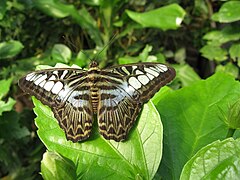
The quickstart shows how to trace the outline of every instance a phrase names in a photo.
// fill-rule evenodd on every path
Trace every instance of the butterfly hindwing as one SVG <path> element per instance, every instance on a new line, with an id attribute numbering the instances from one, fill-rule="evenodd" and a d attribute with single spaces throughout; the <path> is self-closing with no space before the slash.
<path id="1" fill-rule="evenodd" d="M 61 128 L 64 129 L 67 139 L 72 141 L 74 142 L 81 141 L 87 139 L 90 135 L 92 127 L 93 121 L 93 112 L 89 94 L 89 90 L 85 90 L 85 91 L 75 89 L 70 95 L 67 100 L 62 107 L 56 107 L 52 108 L 54 115 L 57 119 L 59 122 Z"/>
<path id="2" fill-rule="evenodd" d="M 126 139 L 128 133 L 140 112 L 142 104 L 140 102 L 133 99 L 130 94 L 127 93 L 124 88 L 120 88 L 120 85 L 117 85 L 109 84 L 110 89 L 109 90 L 105 89 L 100 90 L 100 94 L 98 110 L 97 114 L 98 118 L 98 123 L 100 134 L 102 134 L 105 139 L 112 139 L 116 141 L 121 141 Z"/>
<path id="3" fill-rule="evenodd" d="M 31 95 L 34 95 L 38 99 L 44 104 L 49 106 L 52 110 L 61 127 L 65 131 L 67 139 L 71 140 L 75 142 L 88 138 L 90 134 L 93 120 L 93 114 L 89 95 L 89 91 L 79 88 L 84 84 L 86 77 L 86 71 L 79 69 L 67 68 L 61 69 L 57 69 L 49 69 L 38 71 L 33 72 L 28 74 L 19 80 L 19 86 L 25 91 Z"/>

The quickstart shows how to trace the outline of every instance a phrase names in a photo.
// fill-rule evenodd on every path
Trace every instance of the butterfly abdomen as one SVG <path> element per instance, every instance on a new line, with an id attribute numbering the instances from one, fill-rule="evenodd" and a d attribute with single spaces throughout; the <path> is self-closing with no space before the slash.
<path id="1" fill-rule="evenodd" d="M 95 115 L 97 112 L 97 111 L 99 100 L 99 90 L 97 86 L 96 88 L 96 84 L 98 80 L 99 82 L 99 78 L 98 75 L 100 71 L 100 69 L 98 67 L 95 66 L 91 67 L 88 71 L 88 75 L 90 94 L 90 98 L 92 106 L 93 112 Z"/>
<path id="2" fill-rule="evenodd" d="M 94 114 L 98 113 L 97 112 L 98 105 L 99 101 L 99 95 L 98 88 L 94 87 L 92 87 L 90 88 L 91 96 L 91 101 Z"/>

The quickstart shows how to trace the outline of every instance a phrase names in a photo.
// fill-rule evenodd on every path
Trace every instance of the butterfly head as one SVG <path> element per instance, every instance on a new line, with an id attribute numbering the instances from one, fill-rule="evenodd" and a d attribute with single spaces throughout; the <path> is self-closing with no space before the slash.
<path id="1" fill-rule="evenodd" d="M 98 67 L 98 63 L 96 61 L 92 61 L 89 66 L 89 70 L 91 68 Z"/>

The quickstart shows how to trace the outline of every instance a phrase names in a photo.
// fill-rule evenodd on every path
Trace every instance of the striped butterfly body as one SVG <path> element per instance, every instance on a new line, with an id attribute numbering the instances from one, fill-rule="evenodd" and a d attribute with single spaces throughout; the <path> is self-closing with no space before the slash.
<path id="1" fill-rule="evenodd" d="M 93 61 L 90 65 L 89 70 L 78 69 L 74 68 L 55 68 L 37 71 L 28 74 L 19 80 L 19 85 L 21 89 L 29 94 L 34 96 L 44 104 L 49 106 L 52 110 L 56 119 L 58 120 L 60 126 L 65 132 L 67 139 L 75 142 L 87 139 L 90 135 L 93 123 L 93 115 L 97 113 L 98 125 L 100 133 L 105 139 L 112 139 L 116 141 L 120 141 L 125 140 L 129 131 L 132 127 L 140 112 L 143 104 L 149 100 L 160 88 L 170 82 L 175 76 L 175 70 L 172 68 L 163 64 L 155 63 L 141 63 L 125 65 L 121 65 L 104 69 L 99 69 L 97 63 Z"/>

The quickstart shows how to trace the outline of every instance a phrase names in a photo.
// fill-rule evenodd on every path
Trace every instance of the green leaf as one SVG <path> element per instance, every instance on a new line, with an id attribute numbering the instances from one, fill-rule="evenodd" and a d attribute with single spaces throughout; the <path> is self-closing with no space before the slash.
<path id="1" fill-rule="evenodd" d="M 5 95 L 7 95 L 8 92 L 10 88 L 12 82 L 12 78 L 5 80 L 1 80 L 0 82 L 0 116 L 1 116 L 3 112 L 7 111 L 11 111 L 16 101 L 11 98 L 9 98 L 7 102 L 1 100 Z"/>
<path id="2" fill-rule="evenodd" d="M 186 54 L 186 48 L 180 48 L 175 52 L 174 59 L 175 61 L 180 64 L 185 64 Z"/>
<path id="3" fill-rule="evenodd" d="M 143 62 L 146 62 L 149 56 L 149 54 L 152 50 L 152 46 L 151 46 L 147 44 L 143 50 L 139 55 L 139 59 Z"/>
<path id="4" fill-rule="evenodd" d="M 142 13 L 135 12 L 128 10 L 126 10 L 127 15 L 133 20 L 140 24 L 144 27 L 149 27 L 158 28 L 163 30 L 176 29 L 180 26 L 186 13 L 185 12 L 178 4 L 172 4 L 157 9 Z"/>
<path id="5" fill-rule="evenodd" d="M 11 111 L 12 110 L 14 105 L 16 102 L 14 99 L 10 98 L 9 98 L 7 102 L 0 100 L 0 116 L 1 116 L 3 112 L 7 111 Z"/>
<path id="6" fill-rule="evenodd" d="M 36 0 L 32 2 L 34 3 L 34 5 L 45 13 L 49 15 L 50 16 L 58 18 L 63 18 L 69 16 L 73 11 L 74 13 L 75 9 L 73 5 L 69 5 L 59 2 L 61 1 L 51 0 Z"/>
<path id="7" fill-rule="evenodd" d="M 224 111 L 223 113 L 221 109 L 220 109 L 222 113 L 223 118 L 222 118 L 225 123 L 229 129 L 234 129 L 232 130 L 240 129 L 240 99 L 237 100 L 237 101 L 232 104 L 229 105 L 228 110 L 226 113 Z"/>
<path id="8" fill-rule="evenodd" d="M 0 139 L 2 138 L 7 140 L 9 141 L 15 139 L 20 139 L 22 138 L 30 135 L 30 133 L 26 127 L 21 127 L 20 123 L 19 122 L 19 118 L 20 118 L 19 114 L 14 111 L 10 111 L 12 112 L 6 112 L 1 116 L 0 117 Z"/>
<path id="9" fill-rule="evenodd" d="M 162 54 L 158 54 L 158 57 L 153 55 L 149 55 L 149 54 L 152 50 L 152 46 L 151 46 L 147 44 L 143 50 L 139 55 L 140 56 L 132 57 L 129 56 L 121 57 L 118 59 L 119 64 L 125 64 L 141 62 L 158 62 L 162 60 L 163 62 L 164 60 L 164 58 Z"/>
<path id="10" fill-rule="evenodd" d="M 125 56 L 124 57 L 120 57 L 118 60 L 119 65 L 120 64 L 123 64 L 136 63 L 140 61 L 139 57 L 135 57 Z"/>
<path id="11" fill-rule="evenodd" d="M 62 157 L 58 154 L 54 152 L 50 152 L 48 151 L 43 154 L 43 158 L 41 162 L 41 173 L 44 179 L 50 179 L 61 180 L 66 179 L 73 180 L 77 179 L 75 170 L 75 166 L 73 162 L 67 159 Z"/>
<path id="12" fill-rule="evenodd" d="M 156 106 L 161 115 L 164 129 L 164 153 L 162 162 L 160 168 L 160 172 L 164 179 L 179 179 L 182 168 L 187 161 L 200 149 L 204 146 L 216 140 L 226 138 L 228 128 L 225 124 L 219 117 L 221 114 L 219 107 L 225 112 L 228 110 L 228 104 L 231 104 L 240 98 L 240 83 L 233 78 L 232 76 L 221 73 L 217 73 L 206 80 L 200 80 L 190 86 L 188 86 L 176 91 L 170 92 L 160 100 Z"/>
<path id="13" fill-rule="evenodd" d="M 200 80 L 201 79 L 197 73 L 187 64 L 183 65 L 175 65 L 174 67 L 177 73 L 176 73 L 177 75 L 176 80 L 179 80 L 181 83 L 182 87 L 191 85 L 192 84 Z"/>
<path id="14" fill-rule="evenodd" d="M 20 41 L 10 40 L 12 41 L 4 42 L 0 43 L 0 59 L 12 58 L 13 57 L 17 55 L 23 48 L 24 47 Z"/>
<path id="15" fill-rule="evenodd" d="M 51 55 L 54 61 L 60 62 L 67 63 L 71 60 L 71 55 L 72 57 L 71 51 L 68 47 L 62 44 L 55 44 L 52 50 Z"/>
<path id="16" fill-rule="evenodd" d="M 2 20 L 5 14 L 6 10 L 6 0 L 1 0 L 0 3 L 0 20 Z"/>
<path id="17" fill-rule="evenodd" d="M 211 31 L 205 34 L 203 38 L 203 39 L 208 40 L 208 44 L 215 45 L 222 45 L 224 43 L 231 41 L 235 41 L 240 39 L 240 28 L 237 26 L 230 26 L 230 25 L 225 27 L 221 30 L 217 30 Z"/>
<path id="18" fill-rule="evenodd" d="M 80 67 L 85 67 L 89 65 L 91 60 L 86 54 L 81 51 L 77 54 L 77 57 L 72 61 L 74 65 L 75 64 Z"/>
<path id="19" fill-rule="evenodd" d="M 161 88 L 160 91 L 155 94 L 152 98 L 153 99 L 151 99 L 155 106 L 157 105 L 159 101 L 161 101 L 162 98 L 166 96 L 171 92 L 173 91 L 170 87 L 166 86 L 165 86 Z"/>
<path id="20" fill-rule="evenodd" d="M 208 14 L 209 12 L 209 11 L 208 7 L 207 2 L 200 0 L 194 0 L 194 13 L 192 14 L 203 15 Z"/>
<path id="21" fill-rule="evenodd" d="M 181 180 L 190 179 L 188 180 L 213 179 L 240 179 L 240 139 L 235 139 L 230 138 L 223 141 L 218 140 L 206 146 L 197 152 L 195 156 L 190 159 L 184 167 L 180 178 Z"/>
<path id="22" fill-rule="evenodd" d="M 34 5 L 45 13 L 51 16 L 58 18 L 63 18 L 69 16 L 70 16 L 84 29 L 86 29 L 91 37 L 98 46 L 102 46 L 102 42 L 101 35 L 96 22 L 89 12 L 83 6 L 82 8 L 78 10 L 72 5 L 65 4 L 55 0 L 37 0 L 33 1 Z"/>
<path id="23" fill-rule="evenodd" d="M 229 52 L 231 58 L 236 61 L 239 60 L 240 60 L 240 43 L 236 43 L 238 44 L 234 44 L 230 47 Z"/>
<path id="24" fill-rule="evenodd" d="M 221 6 L 221 7 L 219 11 L 220 12 L 216 12 L 218 13 L 213 14 L 212 18 L 215 22 L 216 21 L 224 23 L 228 23 L 240 20 L 240 10 L 239 12 L 240 6 L 240 2 L 238 1 L 229 1 L 225 3 Z"/>
<path id="25" fill-rule="evenodd" d="M 223 61 L 227 59 L 227 51 L 219 46 L 212 45 L 208 44 L 210 45 L 206 45 L 200 49 L 200 51 L 202 54 L 202 56 L 210 60 Z"/>
<path id="26" fill-rule="evenodd" d="M 12 82 L 12 78 L 5 80 L 0 80 L 0 99 L 2 99 L 8 92 L 10 88 Z"/>
<path id="27" fill-rule="evenodd" d="M 81 0 L 82 3 L 92 6 L 98 6 L 103 2 L 100 0 Z"/>
<path id="28" fill-rule="evenodd" d="M 162 151 L 162 126 L 159 115 L 151 101 L 150 103 L 145 104 L 141 115 L 130 134 L 127 140 L 123 142 L 108 141 L 101 137 L 98 132 L 96 127 L 94 126 L 92 134 L 90 138 L 84 142 L 74 143 L 66 140 L 64 132 L 59 126 L 57 121 L 53 116 L 53 114 L 48 106 L 43 106 L 39 101 L 34 98 L 33 99 L 35 106 L 34 111 L 37 115 L 36 122 L 38 129 L 38 135 L 47 148 L 47 149 L 58 153 L 74 162 L 77 170 L 77 175 L 84 179 L 113 179 L 111 178 L 120 179 L 139 178 L 152 179 L 157 171 L 161 159 Z"/>
<path id="29" fill-rule="evenodd" d="M 229 74 L 236 78 L 238 77 L 239 73 L 239 68 L 231 62 L 226 63 L 228 64 L 223 65 L 219 64 L 216 68 L 215 72 L 223 72 L 227 74 Z"/>
<path id="30" fill-rule="evenodd" d="M 80 26 L 87 30 L 91 38 L 93 39 L 97 46 L 102 47 L 103 45 L 103 43 L 100 31 L 97 25 L 97 23 L 95 19 L 94 19 L 86 8 L 82 7 L 79 11 L 78 9 L 78 14 L 73 14 L 72 16 Z"/>

